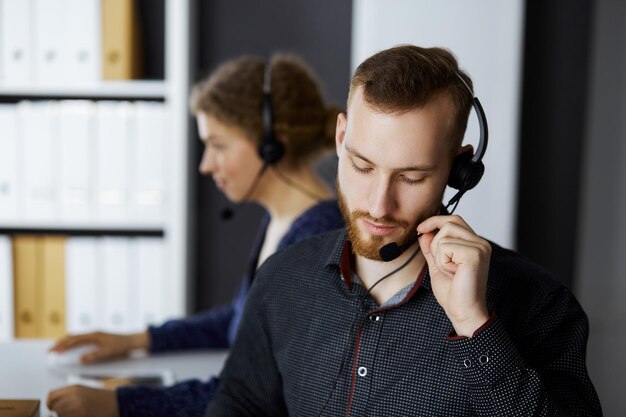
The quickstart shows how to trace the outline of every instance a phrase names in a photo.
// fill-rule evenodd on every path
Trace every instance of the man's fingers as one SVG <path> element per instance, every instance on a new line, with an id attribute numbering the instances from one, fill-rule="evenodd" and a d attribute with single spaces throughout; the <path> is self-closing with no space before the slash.
<path id="1" fill-rule="evenodd" d="M 478 266 L 483 258 L 489 255 L 490 251 L 489 246 L 481 240 L 473 241 L 449 237 L 445 237 L 438 240 L 432 247 L 433 257 L 439 269 L 444 270 L 450 273 L 454 274 L 458 266 L 463 264 L 474 265 Z"/>
<path id="2" fill-rule="evenodd" d="M 473 240 L 478 238 L 474 231 L 463 223 L 448 221 L 437 225 L 436 229 L 431 232 L 435 233 L 438 238 L 445 237 L 453 237 L 462 238 L 470 240 Z"/>
<path id="3" fill-rule="evenodd" d="M 426 239 L 420 239 L 424 254 L 430 253 L 432 257 L 429 266 L 436 265 L 439 270 L 443 271 L 448 275 L 453 276 L 459 263 L 471 263 L 479 260 L 481 256 L 481 252 L 489 245 L 473 231 L 461 217 L 457 216 L 434 216 L 421 223 L 417 228 L 418 232 L 425 233 Z M 474 249 L 479 249 L 477 253 Z M 425 247 L 427 243 L 429 247 Z"/>
<path id="4" fill-rule="evenodd" d="M 437 216 L 433 216 L 427 219 L 420 223 L 417 227 L 417 231 L 420 233 L 429 233 L 438 230 L 442 229 L 443 226 L 449 223 L 455 224 L 460 226 L 468 230 L 472 233 L 474 233 L 473 229 L 464 221 L 464 219 L 457 215 L 439 215 Z"/>
<path id="5" fill-rule="evenodd" d="M 431 245 L 435 235 L 434 233 L 428 233 L 421 235 L 418 241 L 420 249 L 425 258 L 429 268 L 429 271 L 431 275 L 438 270 L 436 263 L 433 258 L 433 255 L 431 251 Z"/>
<path id="6" fill-rule="evenodd" d="M 429 255 L 431 251 L 431 243 L 436 234 L 433 233 L 426 233 L 421 235 L 418 239 L 419 244 L 422 252 L 425 256 Z"/>

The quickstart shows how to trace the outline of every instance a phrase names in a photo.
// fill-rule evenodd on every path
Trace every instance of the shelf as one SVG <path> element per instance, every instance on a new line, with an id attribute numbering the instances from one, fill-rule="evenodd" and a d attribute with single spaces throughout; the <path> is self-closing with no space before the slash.
<path id="1" fill-rule="evenodd" d="M 166 95 L 166 82 L 161 80 L 156 81 L 148 80 L 130 80 L 128 81 L 104 81 L 93 84 L 78 85 L 48 86 L 4 86 L 0 85 L 0 97 L 19 97 L 22 99 L 52 98 L 65 99 L 89 99 L 93 98 L 106 99 L 110 98 L 121 99 L 141 99 L 164 100 Z"/>
<path id="2" fill-rule="evenodd" d="M 40 215 L 37 219 L 25 209 L 10 217 L 4 210 L 0 222 L 0 341 L 14 337 L 15 283 L 20 281 L 13 268 L 14 245 L 18 236 L 25 235 L 40 248 L 46 236 L 63 237 L 66 253 L 65 285 L 76 297 L 71 301 L 65 300 L 66 306 L 81 304 L 87 311 L 97 308 L 98 321 L 92 321 L 90 331 L 98 328 L 123 333 L 127 328 L 105 316 L 114 307 L 139 320 L 137 302 L 144 293 L 145 308 L 155 309 L 157 320 L 189 314 L 189 245 L 188 147 L 191 142 L 188 103 L 190 67 L 192 46 L 190 2 L 175 0 L 149 0 L 140 2 L 146 38 L 150 40 L 143 52 L 145 80 L 91 81 L 63 74 L 55 81 L 10 82 L 0 77 L 0 102 L 8 117 L 22 117 L 25 113 L 15 114 L 21 101 L 58 101 L 62 100 L 156 102 L 166 109 L 163 131 L 167 140 L 161 149 L 168 162 L 162 168 L 164 191 L 169 199 L 163 213 L 140 216 L 129 204 L 127 213 L 116 212 L 120 217 L 89 210 L 90 217 L 78 216 L 72 218 L 57 206 L 47 214 L 37 211 Z M 27 190 L 26 186 L 42 176 L 35 176 L 33 167 L 41 167 L 46 173 L 50 171 L 39 156 L 57 154 L 72 147 L 59 147 L 57 141 L 50 141 L 44 146 L 29 145 L 29 152 L 25 152 L 27 142 L 0 141 L 3 147 L 1 155 L 9 155 L 4 145 L 9 142 L 9 149 L 15 156 L 8 159 L 9 181 L 15 181 L 15 189 Z M 31 129 L 32 125 L 60 128 L 60 113 L 41 111 L 42 123 L 29 123 L 20 118 L 11 126 L 2 119 L 0 127 L 16 138 L 34 132 L 33 138 L 42 130 Z M 63 125 L 77 131 L 98 128 L 97 119 L 100 104 L 87 103 L 90 109 L 87 124 L 83 112 L 70 113 Z M 133 176 L 144 165 L 153 169 L 153 165 L 142 153 L 142 160 L 135 159 L 128 147 L 124 161 L 132 162 Z M 140 107 L 141 103 L 124 104 L 120 116 L 134 125 L 126 126 L 127 130 L 136 128 L 136 114 L 129 107 Z M 66 312 L 68 323 L 78 320 L 78 309 Z M 89 186 L 96 190 L 100 185 L 95 180 L 99 174 L 96 168 L 94 176 L 89 178 Z M 95 144 L 88 147 L 89 163 L 93 160 L 92 152 L 100 150 Z M 80 268 L 80 286 L 70 268 Z M 124 169 L 130 177 L 130 165 L 124 162 Z M 31 107 L 45 107 L 48 103 L 34 103 Z M 59 169 L 52 181 L 61 181 Z M 134 153 L 139 140 L 132 140 Z M 83 261 L 70 265 L 68 259 Z M 72 106 L 80 107 L 83 103 L 68 103 Z M 19 204 L 22 209 L 27 201 L 22 199 Z M 124 299 L 117 294 L 133 294 Z M 35 20 L 25 12 L 25 19 Z M 97 304 L 91 302 L 93 296 L 97 297 Z M 0 31 L 0 39 L 4 33 L 4 25 Z M 122 275 L 139 271 L 138 275 Z M 110 136 L 118 138 L 117 130 Z M 94 130 L 94 138 L 101 134 Z M 169 140 L 175 136 L 182 140 Z M 11 2 L 20 5 L 28 2 Z M 61 137 L 57 130 L 55 138 Z M 149 108 L 155 103 L 146 103 Z"/>
<path id="3" fill-rule="evenodd" d="M 140 225 L 124 223 L 115 224 L 71 223 L 28 222 L 23 224 L 15 223 L 0 223 L 0 235 L 19 234 L 35 234 L 39 235 L 52 234 L 75 235 L 98 236 L 131 236 L 144 237 L 148 236 L 163 237 L 165 234 L 163 225 L 159 224 L 150 224 Z"/>

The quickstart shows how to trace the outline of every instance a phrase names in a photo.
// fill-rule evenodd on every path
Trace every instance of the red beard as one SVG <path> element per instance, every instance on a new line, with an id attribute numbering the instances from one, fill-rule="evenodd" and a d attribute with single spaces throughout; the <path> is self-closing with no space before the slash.
<path id="1" fill-rule="evenodd" d="M 384 242 L 383 237 L 375 235 L 366 236 L 358 229 L 357 222 L 358 218 L 363 218 L 377 224 L 388 226 L 395 226 L 404 230 L 399 239 L 395 240 L 400 246 L 407 241 L 411 232 L 417 227 L 417 223 L 410 226 L 408 222 L 395 219 L 390 216 L 385 216 L 381 218 L 374 218 L 365 211 L 359 210 L 350 211 L 346 204 L 344 196 L 338 184 L 337 185 L 337 195 L 340 209 L 344 218 L 349 239 L 351 243 L 353 253 L 371 260 L 382 261 L 379 254 L 379 250 L 383 245 L 392 242 Z"/>

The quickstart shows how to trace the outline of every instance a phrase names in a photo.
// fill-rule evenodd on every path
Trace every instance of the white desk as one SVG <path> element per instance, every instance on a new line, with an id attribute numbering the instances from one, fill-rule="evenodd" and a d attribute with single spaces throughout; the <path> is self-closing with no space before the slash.
<path id="1" fill-rule="evenodd" d="M 20 340 L 6 343 L 0 343 L 0 399 L 38 399 L 42 402 L 41 417 L 46 417 L 51 414 L 45 406 L 48 391 L 67 385 L 67 374 L 76 374 L 82 371 L 131 371 L 170 370 L 177 381 L 193 378 L 205 380 L 210 376 L 219 374 L 227 355 L 227 351 L 214 351 L 208 350 L 192 351 L 170 354 L 162 354 L 89 365 L 60 366 L 50 367 L 48 363 L 47 351 L 52 344 L 52 340 Z"/>

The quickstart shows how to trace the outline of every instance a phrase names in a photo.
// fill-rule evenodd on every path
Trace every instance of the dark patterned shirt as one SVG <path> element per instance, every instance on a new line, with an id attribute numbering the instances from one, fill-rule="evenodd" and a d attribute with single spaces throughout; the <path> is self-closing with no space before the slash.
<path id="1" fill-rule="evenodd" d="M 270 218 L 267 214 L 263 220 L 249 259 L 247 272 L 242 281 L 236 295 L 230 304 L 201 313 L 189 318 L 169 321 L 158 327 L 149 327 L 153 353 L 159 352 L 200 348 L 228 348 L 233 342 L 256 269 L 260 252 Z M 206 381 L 194 380 L 183 381 L 169 388 L 141 387 L 125 387 L 117 390 L 120 417 L 193 416 L 201 416 L 219 384 L 217 378 L 213 377 Z M 330 200 L 316 204 L 306 211 L 294 221 L 279 243 L 278 251 L 294 243 L 317 234 L 343 227 L 344 223 L 336 201 Z"/>
<path id="2" fill-rule="evenodd" d="M 349 246 L 346 242 L 345 230 L 340 230 L 309 239 L 271 257 L 259 271 L 247 304 L 237 338 L 220 378 L 221 387 L 206 411 L 207 416 L 408 416 L 601 416 L 599 401 L 585 368 L 585 349 L 588 331 L 587 318 L 573 295 L 544 270 L 517 254 L 493 244 L 486 301 L 493 317 L 471 338 L 453 337 L 451 323 L 433 295 L 426 267 L 411 288 L 396 304 L 381 307 L 351 278 Z"/>

